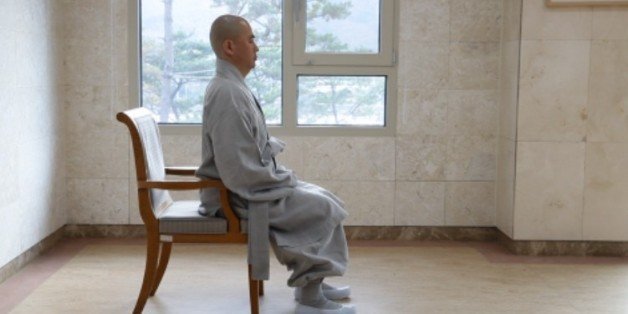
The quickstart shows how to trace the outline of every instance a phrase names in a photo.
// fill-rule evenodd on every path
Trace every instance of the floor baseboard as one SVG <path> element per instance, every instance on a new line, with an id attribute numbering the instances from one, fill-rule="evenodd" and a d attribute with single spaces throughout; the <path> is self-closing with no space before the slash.
<path id="1" fill-rule="evenodd" d="M 503 246 L 511 253 L 515 255 L 536 256 L 593 256 L 616 257 L 623 257 L 628 256 L 628 242 L 594 241 L 557 241 L 537 240 L 533 241 L 525 240 L 514 240 L 509 237 L 500 231 L 498 231 L 498 242 Z"/>
<path id="2" fill-rule="evenodd" d="M 147 234 L 144 225 L 93 225 L 73 224 L 71 225 L 65 225 L 64 232 L 64 236 L 71 238 L 128 238 L 143 237 Z"/>
<path id="3" fill-rule="evenodd" d="M 0 283 L 4 282 L 5 280 L 19 272 L 22 268 L 34 259 L 54 246 L 64 235 L 64 227 L 61 227 L 48 236 L 37 243 L 1 267 L 0 268 Z"/>
<path id="4" fill-rule="evenodd" d="M 514 255 L 537 256 L 596 256 L 617 257 L 628 256 L 628 242 L 592 241 L 533 241 L 513 240 L 495 227 L 436 227 L 414 226 L 345 226 L 345 232 L 348 240 L 353 241 L 463 241 L 498 242 Z M 87 225 L 76 224 L 63 226 L 0 268 L 0 283 L 17 273 L 27 264 L 39 255 L 52 247 L 63 237 L 72 238 L 136 238 L 145 236 L 145 227 L 141 225 Z"/>
<path id="5" fill-rule="evenodd" d="M 441 241 L 445 240 L 456 241 L 496 241 L 498 236 L 496 227 L 437 227 L 415 226 L 345 226 L 345 232 L 348 240 L 396 240 L 407 241 L 411 240 L 434 241 Z"/>

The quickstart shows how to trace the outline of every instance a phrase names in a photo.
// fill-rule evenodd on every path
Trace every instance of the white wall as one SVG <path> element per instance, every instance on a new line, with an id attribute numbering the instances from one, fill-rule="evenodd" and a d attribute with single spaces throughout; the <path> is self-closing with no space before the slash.
<path id="1" fill-rule="evenodd" d="M 58 70 L 59 37 L 57 31 L 58 2 L 45 0 L 14 0 L 0 2 L 0 35 L 2 46 L 0 50 L 0 130 L 0 237 L 0 267 L 5 264 L 62 226 L 66 223 L 65 200 L 65 180 L 63 107 L 59 90 L 62 76 Z"/>

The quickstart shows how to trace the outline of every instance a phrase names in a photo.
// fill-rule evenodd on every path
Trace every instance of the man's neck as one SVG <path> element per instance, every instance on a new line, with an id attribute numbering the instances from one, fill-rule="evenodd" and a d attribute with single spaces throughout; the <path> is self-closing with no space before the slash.
<path id="1" fill-rule="evenodd" d="M 216 63 L 216 67 L 217 73 L 221 73 L 222 75 L 226 75 L 235 79 L 236 79 L 244 84 L 244 80 L 245 78 L 237 67 L 233 64 L 227 60 L 223 59 L 217 59 Z"/>
<path id="2" fill-rule="evenodd" d="M 250 73 L 250 69 L 244 66 L 239 66 L 227 58 L 223 58 L 219 60 L 221 60 L 230 64 L 236 68 L 242 76 L 244 79 Z"/>

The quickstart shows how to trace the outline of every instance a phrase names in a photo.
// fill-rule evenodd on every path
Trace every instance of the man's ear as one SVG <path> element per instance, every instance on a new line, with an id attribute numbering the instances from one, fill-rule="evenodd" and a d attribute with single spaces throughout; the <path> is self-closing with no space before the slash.
<path id="1" fill-rule="evenodd" d="M 234 54 L 234 44 L 233 40 L 228 39 L 224 41 L 222 45 L 223 51 L 225 56 L 233 56 Z"/>

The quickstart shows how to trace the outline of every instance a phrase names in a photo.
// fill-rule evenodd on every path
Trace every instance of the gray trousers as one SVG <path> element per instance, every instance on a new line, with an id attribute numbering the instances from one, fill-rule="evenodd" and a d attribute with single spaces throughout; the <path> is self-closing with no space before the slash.
<path id="1" fill-rule="evenodd" d="M 293 272 L 288 281 L 289 287 L 302 287 L 308 282 L 333 276 L 342 276 L 346 270 L 348 259 L 348 251 L 346 239 L 342 224 L 337 224 L 339 225 L 328 234 L 323 234 L 319 240 L 308 244 L 297 246 L 281 246 L 277 244 L 273 237 L 271 227 L 271 244 L 274 252 L 279 262 Z"/>

